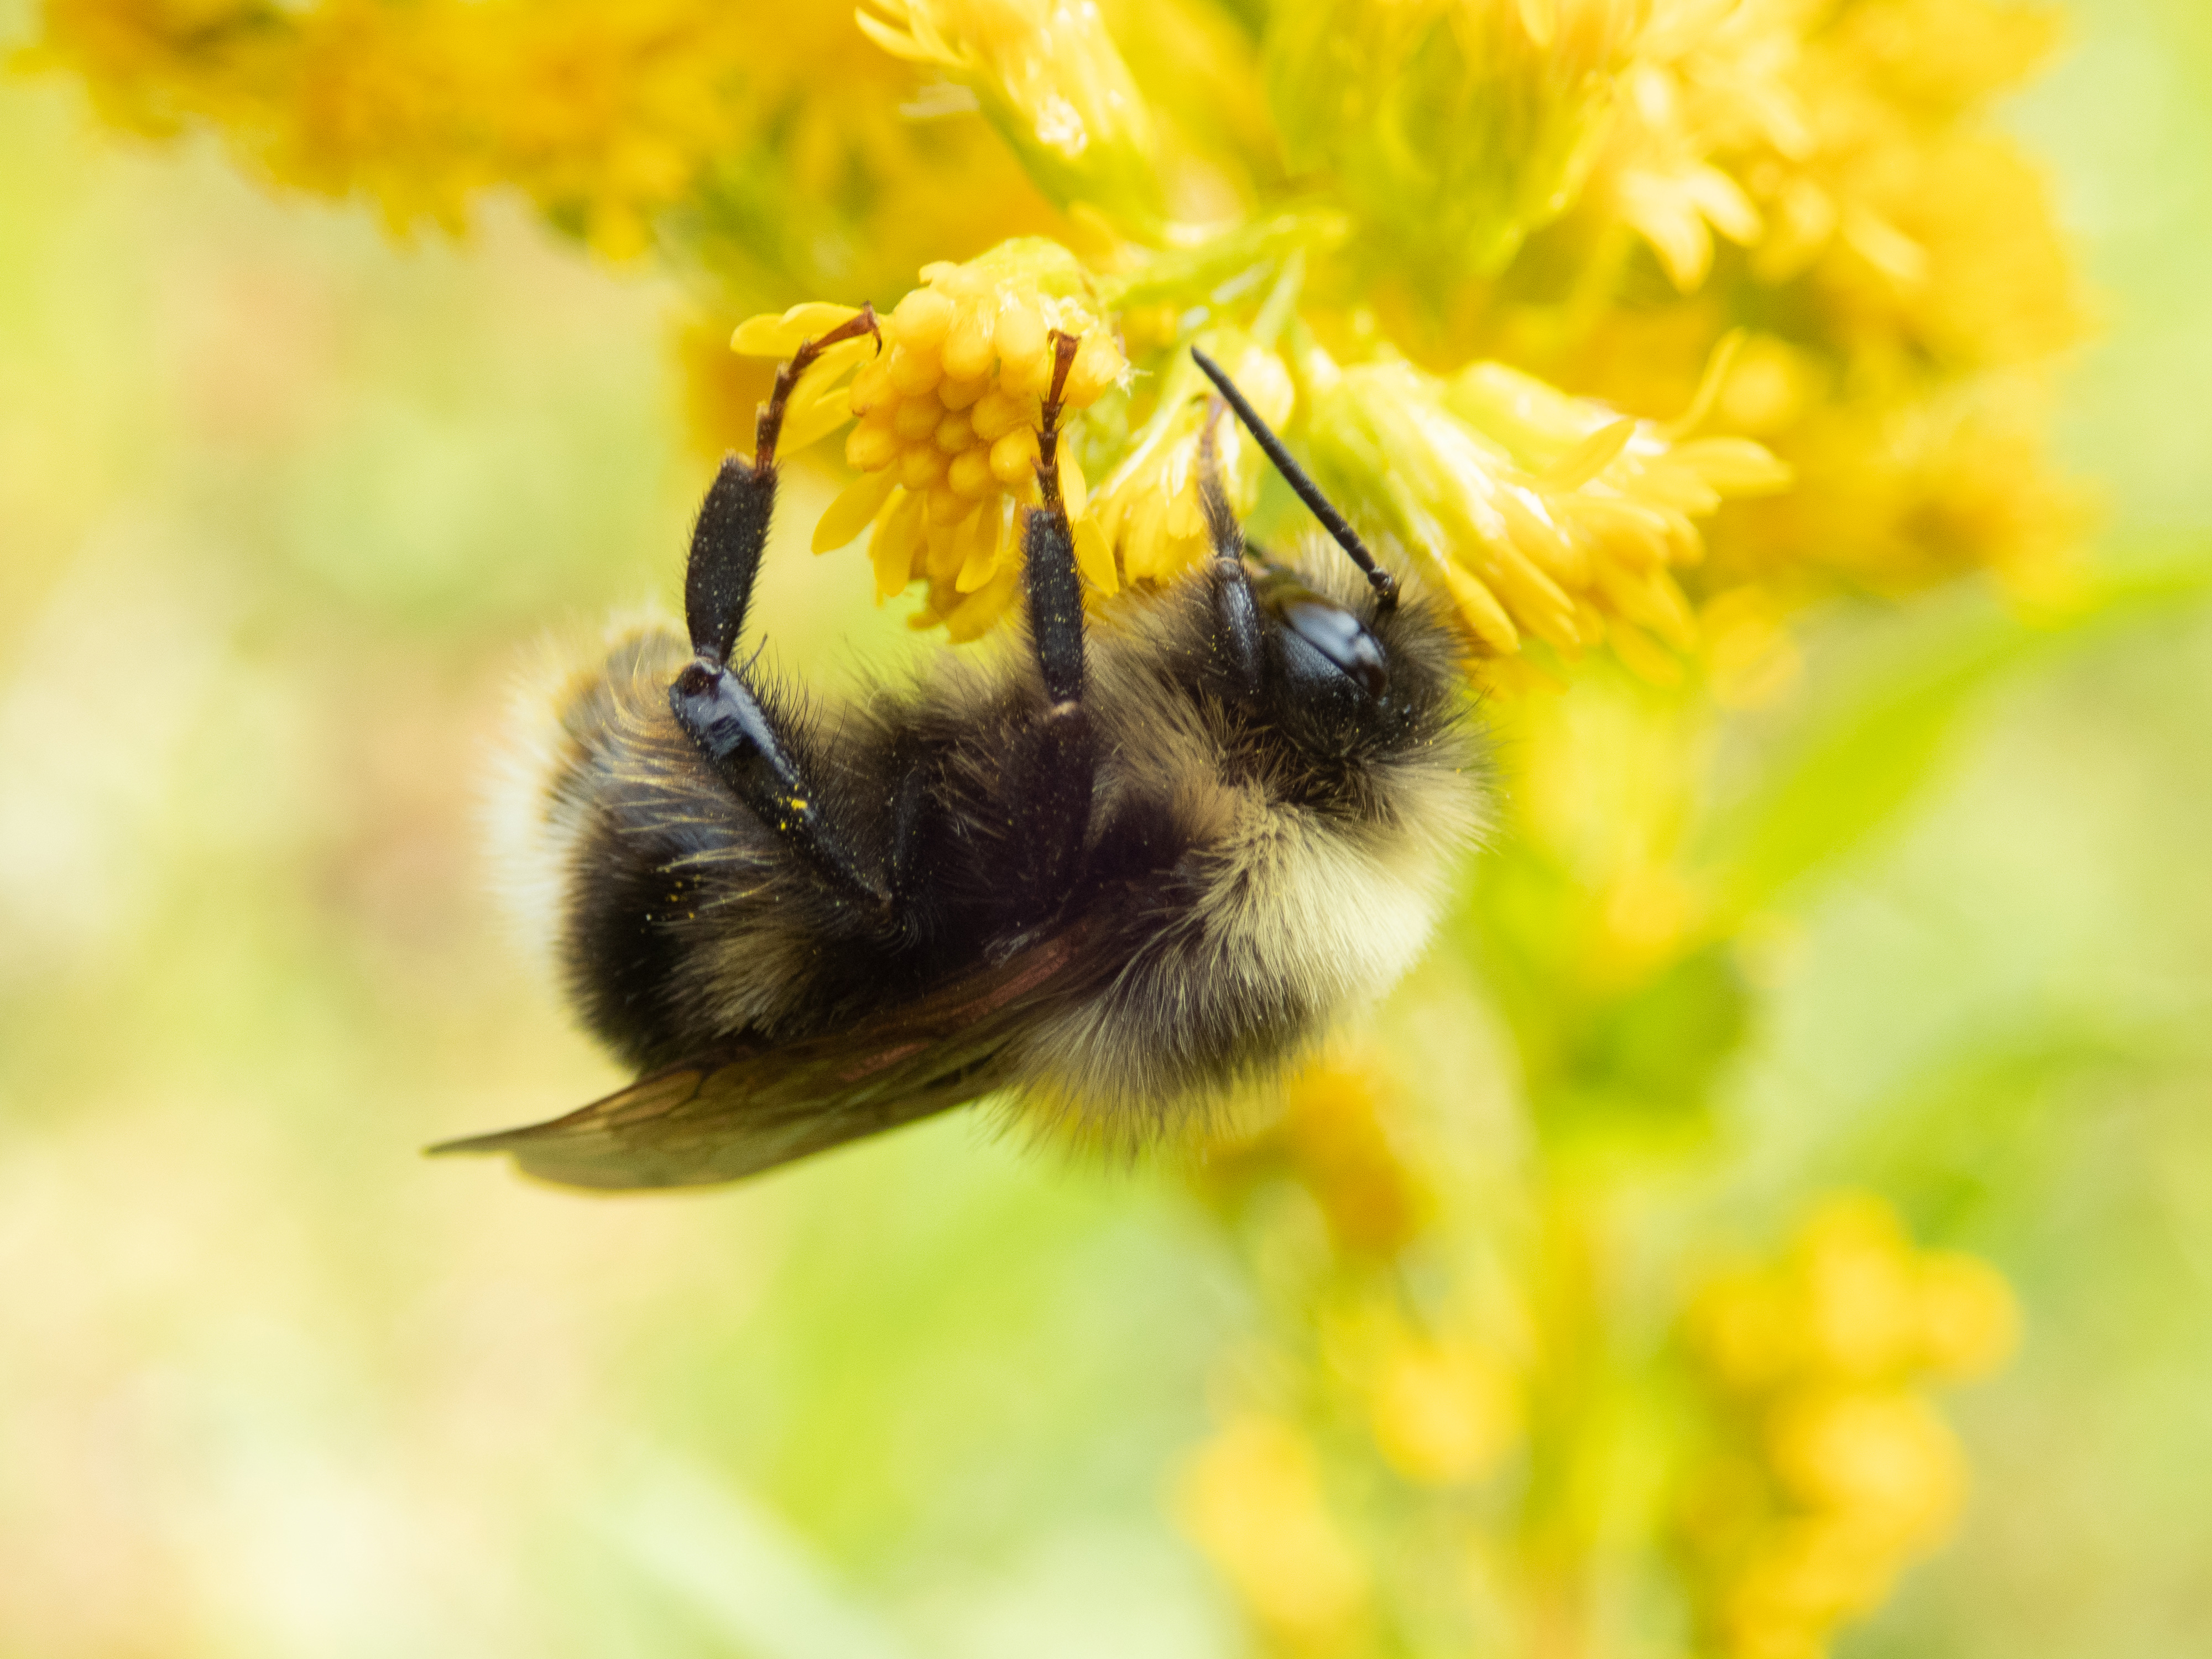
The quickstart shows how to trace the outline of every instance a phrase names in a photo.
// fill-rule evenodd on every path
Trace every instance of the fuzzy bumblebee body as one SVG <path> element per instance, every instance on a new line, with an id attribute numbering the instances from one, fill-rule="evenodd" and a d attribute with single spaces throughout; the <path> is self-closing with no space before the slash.
<path id="1" fill-rule="evenodd" d="M 1103 1140 L 1130 1142 L 1188 1119 L 1231 1087 L 1297 1054 L 1343 1009 L 1387 989 L 1420 951 L 1480 812 L 1477 761 L 1449 622 L 1378 571 L 1363 583 L 1336 554 L 1252 570 L 1217 489 L 1208 494 L 1218 557 L 1171 587 L 1126 600 L 1087 635 L 1050 459 L 1026 536 L 1030 625 L 1020 645 L 975 659 L 943 657 L 923 678 L 834 704 L 806 703 L 754 666 L 727 666 L 739 618 L 703 615 L 734 582 L 702 570 L 735 523 L 756 562 L 768 527 L 758 465 L 728 464 L 702 514 L 687 592 L 692 642 L 653 628 L 620 639 L 599 670 L 572 683 L 530 787 L 532 848 L 567 988 L 589 1027 L 641 1075 L 632 1088 L 553 1122 L 457 1144 L 455 1150 L 510 1150 L 532 1174 L 585 1187 L 662 1186 L 726 1181 L 1004 1090 Z M 773 460 L 769 406 L 760 453 Z"/>

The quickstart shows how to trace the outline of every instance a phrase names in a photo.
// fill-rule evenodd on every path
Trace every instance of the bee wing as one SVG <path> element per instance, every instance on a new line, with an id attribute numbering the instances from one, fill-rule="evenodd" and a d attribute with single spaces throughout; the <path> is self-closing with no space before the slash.
<path id="1" fill-rule="evenodd" d="M 780 1045 L 736 1043 L 642 1078 L 638 1082 L 556 1120 L 433 1146 L 429 1153 L 511 1152 L 523 1172 L 554 1184 L 611 1190 L 726 1182 L 977 1099 L 1006 1081 L 1006 1046 L 1042 1003 L 1070 991 L 1085 961 L 1076 935 L 1064 932 L 845 1032 Z"/>

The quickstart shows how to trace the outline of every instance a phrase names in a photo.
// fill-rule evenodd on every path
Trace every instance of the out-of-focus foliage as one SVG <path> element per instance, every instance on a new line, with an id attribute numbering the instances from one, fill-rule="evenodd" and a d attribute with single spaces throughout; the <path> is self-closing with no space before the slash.
<path id="1" fill-rule="evenodd" d="M 1413 0 L 873 1 L 863 9 L 445 0 L 46 0 L 0 97 L 0 1649 L 33 1652 L 1577 1655 L 2179 1652 L 2201 1631 L 2211 1156 L 2201 1114 L 2212 967 L 2202 444 L 2173 382 L 2205 359 L 2212 198 L 2185 158 L 2212 146 L 2212 38 L 2181 0 Z M 1097 605 L 1197 556 L 1198 343 L 1218 356 L 1354 513 L 1454 593 L 1495 732 L 1500 821 L 1428 966 L 1244 1139 L 1112 1181 L 940 1124 L 706 1202 L 587 1204 L 414 1161 L 414 1144 L 588 1097 L 606 1079 L 506 951 L 465 851 L 517 637 L 672 588 L 698 469 L 680 437 L 743 443 L 773 358 L 872 299 L 886 354 L 846 349 L 805 385 L 788 450 L 812 439 L 759 602 L 776 649 L 815 673 L 840 635 L 877 660 L 911 648 L 878 601 L 919 584 L 914 622 L 973 640 L 1005 609 L 1048 330 L 1082 335 L 1068 478 Z M 2120 331 L 2053 404 L 2085 307 L 2040 168 L 2058 166 Z M 1230 492 L 1263 537 L 1295 532 L 1297 509 L 1226 428 Z M 2069 453 L 2112 480 L 2103 556 L 2081 560 L 2082 495 L 2043 454 L 2054 405 Z M 258 180 L 373 208 L 271 207 L 222 173 L 214 149 Z M 189 142 L 150 159 L 96 137 L 60 69 L 110 127 Z M 1995 112 L 2073 33 L 2047 90 Z"/>

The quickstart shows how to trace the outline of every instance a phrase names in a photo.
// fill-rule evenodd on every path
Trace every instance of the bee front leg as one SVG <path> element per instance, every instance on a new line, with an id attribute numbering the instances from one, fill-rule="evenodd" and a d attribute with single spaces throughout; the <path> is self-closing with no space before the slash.
<path id="1" fill-rule="evenodd" d="M 738 672 L 700 659 L 684 668 L 669 690 L 670 707 L 677 721 L 731 790 L 762 823 L 780 836 L 813 868 L 848 896 L 879 908 L 889 908 L 893 897 L 885 883 L 868 872 L 853 848 L 834 829 L 790 744 Z"/>
<path id="2" fill-rule="evenodd" d="M 789 401 L 800 378 L 828 347 L 865 333 L 881 337 L 872 307 L 864 306 L 857 315 L 817 338 L 807 340 L 779 370 L 769 398 L 758 410 L 755 456 L 749 464 L 733 454 L 725 459 L 698 516 L 684 581 L 686 620 L 695 653 L 702 662 L 726 663 L 744 625 L 760 562 L 769 538 L 778 480 L 775 453 Z"/>
<path id="3" fill-rule="evenodd" d="M 778 374 L 770 398 L 760 410 L 754 459 L 726 459 L 702 507 L 694 531 L 685 581 L 686 622 L 695 656 L 670 688 L 669 701 L 675 720 L 738 799 L 845 896 L 882 908 L 892 902 L 887 885 L 870 874 L 848 840 L 836 831 L 823 811 L 818 790 L 810 786 L 792 732 L 784 732 L 730 659 L 742 629 L 772 520 L 777 478 L 775 454 L 786 408 L 800 376 L 827 346 L 878 329 L 872 309 L 865 307 L 857 316 L 818 338 L 805 342 Z"/>
<path id="4" fill-rule="evenodd" d="M 1231 507 L 1221 475 L 1216 429 L 1226 407 L 1218 398 L 1212 401 L 1201 435 L 1200 455 L 1200 492 L 1212 554 L 1209 568 L 1213 613 L 1211 647 L 1213 665 L 1233 701 L 1249 707 L 1257 700 L 1261 689 L 1263 636 L 1260 615 L 1245 560 L 1243 532 Z"/>

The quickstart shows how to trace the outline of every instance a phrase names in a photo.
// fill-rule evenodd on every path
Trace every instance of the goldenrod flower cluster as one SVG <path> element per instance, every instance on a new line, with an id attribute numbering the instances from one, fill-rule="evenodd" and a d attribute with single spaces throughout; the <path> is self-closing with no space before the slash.
<path id="1" fill-rule="evenodd" d="M 1761 1659 L 1816 1659 L 1838 1626 L 1879 1605 L 1900 1567 L 1942 1540 L 1964 1500 L 1965 1464 L 1958 1443 L 1925 1397 L 1927 1384 L 1975 1377 L 2003 1360 L 2015 1339 L 2016 1312 L 2004 1280 L 1978 1260 L 1955 1253 L 1916 1251 L 1891 1210 L 1869 1196 L 1831 1199 L 1807 1218 L 1783 1258 L 1714 1278 L 1694 1300 L 1686 1322 L 1687 1352 L 1713 1405 L 1714 1438 L 1686 1476 L 1676 1512 L 1676 1540 L 1713 1652 Z"/>
<path id="2" fill-rule="evenodd" d="M 1078 342 L 1061 394 L 1065 409 L 1079 412 L 1119 380 L 1127 367 L 1073 258 L 1049 242 L 1012 242 L 969 264 L 933 264 L 881 323 L 881 352 L 862 363 L 859 340 L 832 349 L 837 358 L 810 372 L 781 453 L 791 454 L 848 416 L 858 419 L 845 443 L 845 460 L 860 474 L 822 516 L 813 536 L 817 551 L 840 547 L 868 529 L 879 599 L 921 580 L 929 585 L 923 623 L 943 622 L 955 642 L 979 636 L 1011 603 L 1021 578 L 1017 503 L 1036 501 L 1042 402 L 1052 379 L 1056 335 Z M 1088 507 L 1088 490 L 1079 453 L 1071 443 L 1059 465 L 1063 500 L 1075 526 L 1077 561 L 1092 584 L 1110 593 L 1117 587 L 1111 556 Z M 740 352 L 787 357 L 803 339 L 852 313 L 805 305 L 780 318 L 759 317 L 739 327 L 732 343 Z M 835 400 L 844 370 L 856 369 L 841 408 Z"/>
<path id="3" fill-rule="evenodd" d="M 1319 465 L 1410 546 L 1445 551 L 1435 564 L 1474 636 L 1493 652 L 1513 653 L 1525 633 L 1570 654 L 1608 639 L 1626 661 L 1658 678 L 1675 672 L 1656 641 L 1686 653 L 1696 641 L 1695 620 L 1674 574 L 1700 562 L 1704 546 L 1694 520 L 1711 514 L 1726 496 L 1765 494 L 1787 486 L 1790 472 L 1759 445 L 1741 438 L 1692 439 L 1590 400 L 1571 398 L 1499 362 L 1477 362 L 1445 381 L 1389 359 L 1342 369 L 1317 352 L 1309 366 L 1315 405 L 1311 430 Z"/>
<path id="4" fill-rule="evenodd" d="M 710 313 L 744 297 L 888 301 L 933 262 L 896 326 L 918 366 L 927 332 L 1026 258 L 1054 270 L 1039 298 L 1081 307 L 1097 371 L 1109 346 L 1129 362 L 1073 446 L 1081 473 L 1101 486 L 1084 541 L 1097 590 L 1170 580 L 1200 550 L 1194 464 L 1207 401 L 1183 367 L 1193 343 L 1233 353 L 1262 404 L 1366 522 L 1449 589 L 1478 652 L 1568 659 L 1603 643 L 1644 674 L 1668 679 L 1698 656 L 1747 684 L 1790 605 L 1838 580 L 1898 590 L 1980 565 L 2047 587 L 2073 514 L 2038 459 L 2033 374 L 2076 331 L 2078 307 L 2034 176 L 1978 116 L 2044 46 L 2046 25 L 2004 0 L 1279 0 L 1244 31 L 1197 0 L 1108 9 L 1036 0 L 873 0 L 858 12 L 658 0 L 612 9 L 579 0 L 51 0 L 40 56 L 80 70 L 111 115 L 145 131 L 211 124 L 282 181 L 372 198 L 396 224 L 457 223 L 483 190 L 520 188 L 551 222 L 617 255 L 653 246 L 697 277 Z M 1009 596 L 1006 477 L 950 447 L 939 466 L 890 414 L 888 370 L 858 382 L 851 461 L 886 509 L 869 539 L 882 589 L 904 569 L 927 587 L 921 616 L 972 638 Z M 936 442 L 954 443 L 969 387 L 997 444 L 1013 432 L 981 371 L 897 396 L 908 428 L 938 400 Z M 1222 434 L 1234 495 L 1264 500 L 1249 450 Z M 992 255 L 990 245 L 1047 228 L 1060 250 Z"/>

